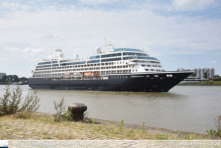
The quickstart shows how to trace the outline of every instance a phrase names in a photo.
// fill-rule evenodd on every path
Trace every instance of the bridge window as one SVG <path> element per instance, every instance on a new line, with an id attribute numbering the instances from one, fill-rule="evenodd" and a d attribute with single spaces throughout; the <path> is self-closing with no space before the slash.
<path id="1" fill-rule="evenodd" d="M 121 56 L 121 53 L 114 53 L 116 54 L 111 54 L 101 55 L 101 58 L 113 57 L 117 56 Z"/>
<path id="2" fill-rule="evenodd" d="M 122 60 L 120 59 L 122 58 L 113 58 L 111 59 L 102 59 L 101 62 L 116 61 Z"/>

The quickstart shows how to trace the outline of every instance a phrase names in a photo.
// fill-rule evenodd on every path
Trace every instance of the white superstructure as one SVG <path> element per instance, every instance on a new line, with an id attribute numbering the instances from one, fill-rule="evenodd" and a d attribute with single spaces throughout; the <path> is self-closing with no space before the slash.
<path id="1" fill-rule="evenodd" d="M 37 63 L 32 71 L 31 77 L 60 77 L 64 75 L 76 75 L 81 74 L 90 75 L 90 73 L 93 73 L 101 75 L 111 74 L 134 73 L 138 73 L 143 72 L 150 73 L 163 72 L 165 71 L 162 67 L 159 60 L 157 58 L 151 57 L 142 50 L 137 49 L 125 48 L 120 48 L 114 49 L 111 43 L 107 43 L 109 50 L 108 52 L 103 52 L 99 46 L 95 48 L 97 53 L 98 54 L 90 56 L 87 60 L 80 60 L 78 55 L 76 54 L 73 59 L 65 59 L 63 53 L 61 49 L 57 49 L 54 51 L 54 55 Z"/>

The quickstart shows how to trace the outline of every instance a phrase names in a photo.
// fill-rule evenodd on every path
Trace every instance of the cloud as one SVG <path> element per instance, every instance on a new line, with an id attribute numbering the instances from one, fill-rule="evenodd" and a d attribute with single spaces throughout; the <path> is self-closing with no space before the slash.
<path id="1" fill-rule="evenodd" d="M 18 52 L 19 50 L 19 48 L 15 47 L 7 47 L 4 49 L 8 50 L 8 51 L 13 53 L 14 52 Z"/>
<path id="2" fill-rule="evenodd" d="M 44 53 L 45 52 L 44 49 L 40 48 L 36 49 L 33 49 L 29 47 L 26 48 L 21 51 L 21 53 L 26 56 L 31 56 L 32 57 L 36 56 L 41 53 Z"/>
<path id="3" fill-rule="evenodd" d="M 35 62 L 53 54 L 54 49 L 62 49 L 66 58 L 73 58 L 74 54 L 79 54 L 81 58 L 85 58 L 97 52 L 95 50 L 95 46 L 101 46 L 103 51 L 109 50 L 104 47 L 104 37 L 112 41 L 116 48 L 121 47 L 125 47 L 142 49 L 143 48 L 147 49 L 150 56 L 156 56 L 158 59 L 174 57 L 178 55 L 182 56 L 196 54 L 221 53 L 221 41 L 220 43 L 221 34 L 220 29 L 221 23 L 221 19 L 217 17 L 212 18 L 200 16 L 187 16 L 182 13 L 169 15 L 157 13 L 152 8 L 151 1 L 147 1 L 149 5 L 146 9 L 147 4 L 143 4 L 137 3 L 137 5 L 125 5 L 125 9 L 110 10 L 106 11 L 105 7 L 99 8 L 91 8 L 86 5 L 77 6 L 72 4 L 68 5 L 55 4 L 51 5 L 37 5 L 33 6 L 29 5 L 27 6 L 33 8 L 25 12 L 21 9 L 16 10 L 2 10 L 2 15 L 0 15 L 0 28 L 1 32 L 0 41 L 0 50 L 8 47 L 9 52 L 7 56 L 12 59 L 19 59 L 15 61 L 22 61 L 29 60 L 32 67 Z M 109 1 L 93 1 L 90 3 L 112 3 Z M 182 4 L 186 10 L 190 9 L 190 6 Z M 177 2 L 176 7 L 183 6 Z M 20 9 L 24 6 L 20 4 Z"/>
<path id="4" fill-rule="evenodd" d="M 28 47 L 24 49 L 20 49 L 17 47 L 7 47 L 4 49 L 8 51 L 12 54 L 9 55 L 12 56 L 15 54 L 23 55 L 24 56 L 29 57 L 27 56 L 34 57 L 40 54 L 45 52 L 46 51 L 42 48 L 32 48 Z"/>
<path id="5" fill-rule="evenodd" d="M 212 5 L 215 5 L 215 0 L 173 0 L 172 6 L 175 10 L 186 11 L 192 10 L 192 11 L 205 9 L 206 8 Z"/>
<path id="6" fill-rule="evenodd" d="M 210 62 L 213 63 L 213 64 L 217 62 L 215 61 Z"/>
<path id="7" fill-rule="evenodd" d="M 21 6 L 19 4 L 15 3 L 2 2 L 4 3 L 0 4 L 0 8 L 11 9 L 17 9 Z"/>
<path id="8" fill-rule="evenodd" d="M 14 11 L 4 11 L 6 17 L 0 19 L 0 29 L 2 30 L 0 39 L 3 44 L 10 45 L 17 43 L 22 44 L 22 46 L 18 45 L 20 49 L 27 47 L 41 47 L 51 53 L 54 49 L 58 48 L 65 49 L 62 51 L 70 53 L 77 52 L 84 57 L 89 55 L 89 49 L 93 48 L 99 45 L 104 45 L 103 37 L 105 37 L 112 41 L 116 47 L 144 48 L 149 49 L 150 53 L 163 56 L 167 54 L 201 54 L 211 50 L 220 50 L 221 44 L 219 40 L 221 37 L 220 31 L 221 21 L 220 19 L 203 19 L 200 17 L 184 17 L 181 15 L 173 16 L 166 16 L 154 13 L 154 11 L 147 9 L 140 9 L 141 6 L 133 9 L 113 11 L 106 11 L 102 9 L 93 9 L 91 8 L 79 9 L 70 4 L 70 6 L 64 5 L 62 6 L 58 5 L 48 6 L 46 4 L 43 8 L 33 7 L 33 11 L 24 11 L 20 10 Z M 104 2 L 108 3 L 108 1 L 92 1 L 99 3 Z M 24 5 L 20 5 L 21 8 Z"/>
<path id="9" fill-rule="evenodd" d="M 53 39 L 54 38 L 61 39 L 65 38 L 63 36 L 56 33 L 52 34 L 40 34 L 36 36 L 36 39 Z"/>
<path id="10" fill-rule="evenodd" d="M 120 0 L 79 0 L 82 2 L 86 4 L 92 5 L 103 4 L 109 4 L 118 2 Z"/>

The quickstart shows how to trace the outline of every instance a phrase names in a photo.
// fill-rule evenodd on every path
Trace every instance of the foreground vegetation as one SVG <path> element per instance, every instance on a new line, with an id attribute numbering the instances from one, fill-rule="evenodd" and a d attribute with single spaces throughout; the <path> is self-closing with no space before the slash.
<path id="1" fill-rule="evenodd" d="M 39 101 L 40 103 L 40 98 L 38 98 L 37 91 L 31 92 L 30 92 L 23 98 L 22 94 L 22 90 L 19 86 L 19 85 L 15 88 L 11 88 L 10 85 L 6 85 L 5 88 L 5 92 L 3 96 L 1 97 L 0 98 L 0 116 L 8 115 L 17 113 L 16 114 L 16 118 L 17 117 L 29 116 L 38 110 L 40 106 Z"/>
<path id="2" fill-rule="evenodd" d="M 190 82 L 186 83 L 181 83 L 178 85 L 215 85 L 213 86 L 221 85 L 221 81 L 203 81 L 201 82 L 195 82 L 191 83 L 193 82 L 188 83 Z"/>
<path id="3" fill-rule="evenodd" d="M 58 122 L 54 122 L 53 115 L 46 114 L 40 113 L 34 113 L 31 117 L 27 118 L 15 118 L 14 115 L 9 115 L 0 117 L 0 139 L 9 139 L 7 138 L 15 139 L 19 138 L 20 139 L 33 139 L 37 140 L 44 139 L 56 139 L 54 140 L 63 139 L 88 139 L 86 140 L 98 139 L 103 140 L 101 139 L 117 140 L 121 139 L 136 140 L 146 139 L 159 140 L 180 140 L 184 139 L 188 140 L 197 139 L 211 139 L 211 135 L 199 135 L 192 132 L 181 132 L 177 131 L 177 132 L 173 134 L 167 133 L 169 134 L 162 134 L 158 131 L 154 132 L 149 132 L 145 130 L 143 125 L 138 129 L 124 128 L 123 120 L 120 126 L 112 125 L 108 125 L 98 124 L 95 119 L 92 123 L 82 122 L 72 122 L 68 121 Z"/>

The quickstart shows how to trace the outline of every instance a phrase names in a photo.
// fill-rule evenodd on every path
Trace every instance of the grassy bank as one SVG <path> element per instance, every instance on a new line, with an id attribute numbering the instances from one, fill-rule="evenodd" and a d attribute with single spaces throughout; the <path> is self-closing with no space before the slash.
<path id="1" fill-rule="evenodd" d="M 18 139 L 23 140 L 21 139 L 38 140 L 46 139 L 63 140 L 70 140 L 77 139 L 81 140 L 85 139 L 90 140 L 101 140 L 105 139 L 112 140 L 118 140 L 122 139 L 135 140 L 149 139 L 156 140 L 181 140 L 185 139 L 189 140 L 196 139 L 208 139 L 215 138 L 210 136 L 201 134 L 196 134 L 193 132 L 187 132 L 175 131 L 172 133 L 165 132 L 164 134 L 162 133 L 163 129 L 154 130 L 150 131 L 146 130 L 145 126 L 141 126 L 138 128 L 128 127 L 124 125 L 126 124 L 120 123 L 118 125 L 110 123 L 111 124 L 104 124 L 97 121 L 93 123 L 76 122 L 68 121 L 58 122 L 54 122 L 53 117 L 51 114 L 38 113 L 29 118 L 24 119 L 20 118 L 16 118 L 12 115 L 9 115 L 0 117 L 0 139 Z"/>
<path id="2" fill-rule="evenodd" d="M 181 83 L 177 85 L 200 85 L 213 86 L 220 86 L 221 85 L 221 81 L 201 81 L 203 82 L 199 82 L 187 83 Z"/>

